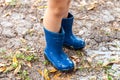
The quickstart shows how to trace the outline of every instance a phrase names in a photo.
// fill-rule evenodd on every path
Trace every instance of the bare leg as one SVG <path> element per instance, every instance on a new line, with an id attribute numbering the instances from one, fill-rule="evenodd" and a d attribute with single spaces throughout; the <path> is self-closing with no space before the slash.
<path id="1" fill-rule="evenodd" d="M 43 18 L 43 23 L 45 27 L 44 29 L 46 42 L 46 46 L 44 52 L 44 53 L 46 57 L 58 70 L 63 71 L 73 70 L 74 66 L 74 64 L 72 60 L 65 54 L 62 48 L 65 35 L 63 27 L 62 30 L 61 28 L 62 20 L 62 19 L 67 17 L 68 15 L 69 6 L 70 0 L 48 0 L 48 7 L 45 13 L 44 20 Z M 61 29 L 61 33 L 60 30 L 60 28 Z M 58 33 L 59 31 L 60 33 Z"/>
<path id="2" fill-rule="evenodd" d="M 60 31 L 62 18 L 67 17 L 69 8 L 69 5 L 71 0 L 63 0 L 65 1 L 61 0 L 48 0 L 48 5 L 47 3 L 48 7 L 45 13 L 43 23 L 46 29 L 47 29 L 53 32 L 59 32 Z"/>

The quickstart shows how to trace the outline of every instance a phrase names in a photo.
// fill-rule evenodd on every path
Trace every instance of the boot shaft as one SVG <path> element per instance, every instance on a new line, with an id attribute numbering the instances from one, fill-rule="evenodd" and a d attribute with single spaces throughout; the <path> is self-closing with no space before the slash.
<path id="1" fill-rule="evenodd" d="M 72 14 L 68 13 L 68 17 L 67 18 L 63 18 L 62 21 L 62 26 L 65 32 L 65 34 L 72 34 L 72 27 L 74 18 Z"/>
<path id="2" fill-rule="evenodd" d="M 62 49 L 63 44 L 64 40 L 64 36 L 65 34 L 63 29 L 60 29 L 62 30 L 58 33 L 52 32 L 44 28 L 45 37 L 46 43 L 46 48 L 53 49 L 53 48 L 56 49 Z"/>

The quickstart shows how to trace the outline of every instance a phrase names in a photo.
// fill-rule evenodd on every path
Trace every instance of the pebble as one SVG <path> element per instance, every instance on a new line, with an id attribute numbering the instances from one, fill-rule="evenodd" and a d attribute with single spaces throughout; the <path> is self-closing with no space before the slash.
<path id="1" fill-rule="evenodd" d="M 12 23 L 8 21 L 3 21 L 0 23 L 2 27 L 4 27 L 8 28 L 13 27 L 13 23 Z"/>
<path id="2" fill-rule="evenodd" d="M 11 28 L 4 28 L 2 32 L 2 35 L 8 37 L 6 38 L 11 38 L 16 36 L 15 31 Z"/>
<path id="3" fill-rule="evenodd" d="M 17 26 L 16 29 L 15 29 L 18 34 L 18 35 L 22 35 L 27 34 L 25 33 L 29 30 L 25 27 L 23 27 Z"/>
<path id="4" fill-rule="evenodd" d="M 11 16 L 11 18 L 15 20 L 19 20 L 20 18 L 20 20 L 24 18 L 25 16 L 23 14 L 19 13 L 12 13 Z"/>
<path id="5" fill-rule="evenodd" d="M 20 39 L 16 38 L 12 38 L 8 40 L 7 43 L 7 48 L 18 48 L 23 45 L 20 44 L 22 44 Z"/>
<path id="6" fill-rule="evenodd" d="M 114 16 L 109 12 L 111 11 L 106 10 L 102 10 L 102 14 L 100 14 L 100 20 L 106 22 L 114 21 L 115 20 Z"/>

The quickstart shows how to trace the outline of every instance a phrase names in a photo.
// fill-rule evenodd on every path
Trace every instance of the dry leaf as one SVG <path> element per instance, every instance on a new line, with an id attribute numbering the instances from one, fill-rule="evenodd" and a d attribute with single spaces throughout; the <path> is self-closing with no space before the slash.
<path id="1" fill-rule="evenodd" d="M 6 67 L 0 67 L 0 72 L 4 72 L 6 69 Z"/>
<path id="2" fill-rule="evenodd" d="M 28 51 L 24 48 L 20 48 L 19 50 L 24 52 Z"/>
<path id="3" fill-rule="evenodd" d="M 112 64 L 116 64 L 120 63 L 120 60 L 115 60 L 113 61 L 108 62 L 110 61 L 108 61 L 104 62 L 102 66 L 104 67 Z"/>
<path id="4" fill-rule="evenodd" d="M 45 68 L 43 73 L 41 70 L 38 70 L 39 74 L 44 77 L 45 80 L 50 80 L 49 74 L 47 68 L 46 70 Z"/>
<path id="5" fill-rule="evenodd" d="M 58 72 L 56 71 L 58 70 L 53 67 L 50 69 L 49 70 L 50 73 L 53 73 Z"/>
<path id="6" fill-rule="evenodd" d="M 21 53 L 18 49 L 15 53 L 16 54 L 20 54 Z"/>
<path id="7" fill-rule="evenodd" d="M 20 63 L 18 66 L 14 71 L 14 75 L 18 73 L 20 71 L 21 67 Z"/>
<path id="8" fill-rule="evenodd" d="M 13 63 L 17 63 L 18 62 L 16 56 L 14 54 L 13 59 Z"/>
<path id="9" fill-rule="evenodd" d="M 38 6 L 37 9 L 40 9 L 47 8 L 47 6 Z"/>
<path id="10" fill-rule="evenodd" d="M 71 56 L 71 58 L 74 64 L 74 72 L 77 68 L 77 63 L 81 62 L 80 61 L 79 58 L 75 56 Z"/>
<path id="11" fill-rule="evenodd" d="M 95 1 L 94 2 L 90 4 L 87 6 L 87 10 L 94 10 L 92 9 L 96 8 L 97 5 L 95 5 L 99 2 Z"/>
<path id="12" fill-rule="evenodd" d="M 22 43 L 26 43 L 26 40 L 22 38 L 20 38 L 20 39 Z"/>
<path id="13" fill-rule="evenodd" d="M 47 69 L 44 69 L 44 76 L 45 80 L 50 80 L 49 74 Z"/>
<path id="14" fill-rule="evenodd" d="M 95 6 L 96 5 L 92 4 L 88 6 L 87 9 L 87 10 L 91 10 L 95 8 Z"/>
<path id="15" fill-rule="evenodd" d="M 6 65 L 2 63 L 1 64 L 0 62 L 0 67 L 2 67 Z"/>
<path id="16" fill-rule="evenodd" d="M 10 67 L 6 67 L 6 70 L 4 72 L 12 71 L 14 69 L 13 66 L 8 66 Z"/>
<path id="17" fill-rule="evenodd" d="M 115 31 L 120 31 L 120 28 L 114 28 Z"/>
<path id="18" fill-rule="evenodd" d="M 71 56 L 71 59 L 75 61 L 77 63 L 81 62 L 80 61 L 78 57 L 76 56 Z"/>
<path id="19" fill-rule="evenodd" d="M 11 12 L 9 12 L 5 14 L 1 17 L 3 17 L 10 16 L 11 14 Z"/>
<path id="20" fill-rule="evenodd" d="M 91 58 L 93 59 L 99 55 L 100 54 L 95 54 L 91 55 Z"/>
<path id="21" fill-rule="evenodd" d="M 43 72 L 39 69 L 38 71 L 41 76 L 43 76 Z"/>
<path id="22" fill-rule="evenodd" d="M 54 75 L 52 80 L 61 80 L 60 76 L 61 76 L 62 73 L 58 72 L 60 73 L 58 73 Z"/>
<path id="23" fill-rule="evenodd" d="M 25 63 L 29 66 L 28 67 L 32 68 L 31 62 L 30 62 Z"/>
<path id="24" fill-rule="evenodd" d="M 16 55 L 14 55 L 13 58 L 13 66 L 16 67 L 18 66 L 18 61 L 16 57 Z"/>
<path id="25" fill-rule="evenodd" d="M 91 66 L 92 60 L 92 58 L 91 57 L 87 57 L 86 59 Z"/>
<path id="26" fill-rule="evenodd" d="M 90 65 L 87 63 L 85 63 L 83 64 L 84 68 L 90 68 Z"/>

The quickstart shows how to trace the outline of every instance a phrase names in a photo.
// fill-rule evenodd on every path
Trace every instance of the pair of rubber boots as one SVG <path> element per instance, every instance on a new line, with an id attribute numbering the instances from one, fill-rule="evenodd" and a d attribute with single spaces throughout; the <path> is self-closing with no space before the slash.
<path id="1" fill-rule="evenodd" d="M 70 60 L 70 59 L 66 53 L 65 54 L 62 48 L 63 48 L 63 45 L 71 47 L 71 46 L 75 49 L 80 49 L 85 47 L 85 41 L 80 38 L 76 37 L 72 32 L 73 19 L 74 19 L 73 15 L 69 13 L 68 18 L 64 18 L 62 21 L 61 29 L 59 33 L 52 32 L 44 28 L 46 43 L 46 47 L 44 51 L 44 54 L 47 59 L 51 62 L 54 67 L 61 71 L 66 71 L 73 70 L 74 68 L 74 64 L 72 60 Z"/>

